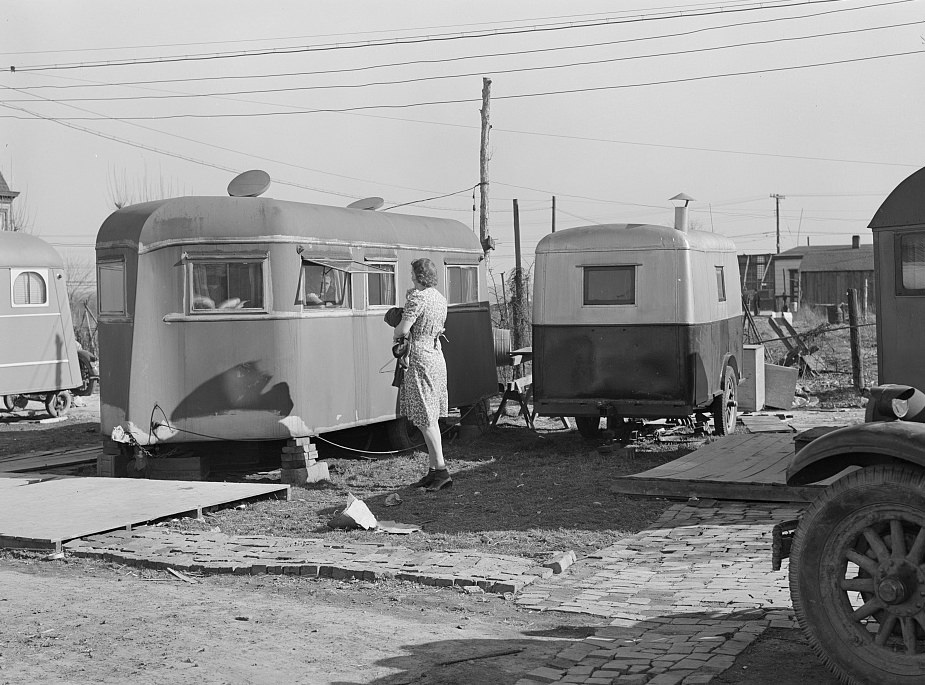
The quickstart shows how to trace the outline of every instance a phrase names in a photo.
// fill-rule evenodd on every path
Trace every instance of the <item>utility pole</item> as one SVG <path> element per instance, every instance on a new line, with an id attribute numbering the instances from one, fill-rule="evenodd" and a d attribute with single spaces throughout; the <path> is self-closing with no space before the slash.
<path id="1" fill-rule="evenodd" d="M 512 315 L 513 330 L 512 341 L 514 349 L 519 349 L 524 346 L 526 336 L 524 334 L 524 321 L 523 274 L 522 269 L 519 212 L 519 205 L 518 200 L 514 198 L 513 203 L 514 237 L 515 247 L 514 296 L 514 305 Z"/>
<path id="2" fill-rule="evenodd" d="M 776 253 L 780 255 L 780 219 L 779 204 L 781 199 L 785 199 L 785 196 L 778 194 L 771 194 L 770 197 L 775 199 L 776 217 Z"/>
<path id="3" fill-rule="evenodd" d="M 556 196 L 552 196 L 552 209 L 551 232 L 555 234 L 556 228 Z"/>
<path id="4" fill-rule="evenodd" d="M 480 167 L 480 207 L 479 230 L 480 243 L 485 253 L 494 247 L 493 242 L 489 235 L 489 173 L 488 169 L 489 155 L 489 141 L 490 125 L 489 120 L 491 79 L 483 78 L 481 118 Z"/>

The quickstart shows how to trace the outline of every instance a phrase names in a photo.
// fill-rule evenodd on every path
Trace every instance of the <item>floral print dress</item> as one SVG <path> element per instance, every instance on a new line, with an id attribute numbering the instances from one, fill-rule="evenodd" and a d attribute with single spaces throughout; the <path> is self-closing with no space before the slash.
<path id="1" fill-rule="evenodd" d="M 408 292 L 402 320 L 414 322 L 410 330 L 411 346 L 409 356 L 409 365 L 399 392 L 399 413 L 407 418 L 416 426 L 421 429 L 438 425 L 438 419 L 448 415 L 447 371 L 439 336 L 443 332 L 447 314 L 447 301 L 436 288 L 430 287 L 423 290 L 412 289 Z"/>

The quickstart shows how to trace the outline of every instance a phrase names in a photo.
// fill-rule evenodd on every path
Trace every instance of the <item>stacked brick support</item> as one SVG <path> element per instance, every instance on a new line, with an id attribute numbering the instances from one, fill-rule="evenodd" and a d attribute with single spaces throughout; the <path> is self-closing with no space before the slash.
<path id="1" fill-rule="evenodd" d="M 282 449 L 281 458 L 281 482 L 285 484 L 300 485 L 317 482 L 329 479 L 328 465 L 324 462 L 317 462 L 317 445 L 313 444 L 310 437 L 291 438 Z"/>

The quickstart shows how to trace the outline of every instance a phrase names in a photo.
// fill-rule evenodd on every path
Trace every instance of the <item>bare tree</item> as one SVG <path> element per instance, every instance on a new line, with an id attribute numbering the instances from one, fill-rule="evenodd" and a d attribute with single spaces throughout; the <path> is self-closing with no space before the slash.
<path id="1" fill-rule="evenodd" d="M 109 199 L 117 209 L 139 203 L 191 194 L 190 190 L 172 179 L 165 179 L 161 174 L 155 179 L 149 178 L 147 168 L 140 178 L 135 178 L 133 182 L 124 170 L 118 174 L 113 168 L 110 172 L 109 185 Z"/>

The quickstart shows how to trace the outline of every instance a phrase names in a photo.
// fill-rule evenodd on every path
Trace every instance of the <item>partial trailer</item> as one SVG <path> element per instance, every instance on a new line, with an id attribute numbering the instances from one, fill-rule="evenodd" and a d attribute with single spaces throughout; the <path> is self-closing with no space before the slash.
<path id="1" fill-rule="evenodd" d="M 0 393 L 6 410 L 23 409 L 30 400 L 42 402 L 52 417 L 66 414 L 71 404 L 70 390 L 82 385 L 77 343 L 74 334 L 62 259 L 53 247 L 37 237 L 19 232 L 0 231 Z"/>

